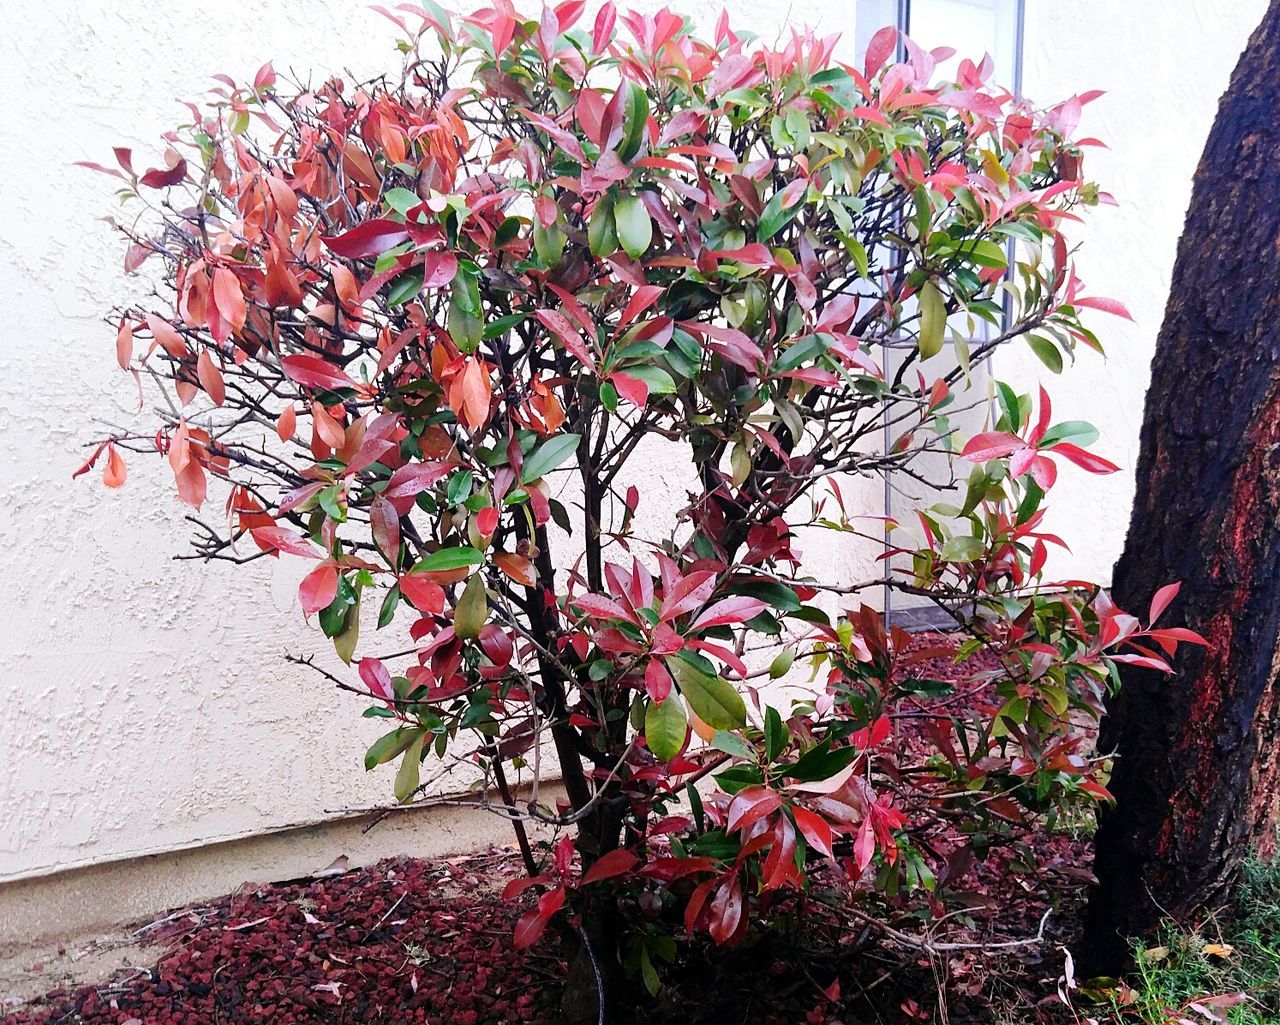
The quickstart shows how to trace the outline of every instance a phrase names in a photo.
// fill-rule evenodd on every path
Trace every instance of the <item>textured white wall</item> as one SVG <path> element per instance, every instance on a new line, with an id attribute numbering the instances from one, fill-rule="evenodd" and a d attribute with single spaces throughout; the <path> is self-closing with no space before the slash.
<path id="1" fill-rule="evenodd" d="M 1268 6 L 1266 0 L 1172 0 L 1117 3 L 1113 0 L 1027 1 L 1024 90 L 1031 98 L 1049 100 L 1066 91 L 1105 90 L 1107 94 L 1085 108 L 1080 135 L 1102 138 L 1111 148 L 1090 151 L 1085 164 L 1088 176 L 1116 196 L 1119 208 L 1099 207 L 1075 236 L 1085 242 L 1078 267 L 1091 292 L 1120 299 L 1133 314 L 1134 323 L 1099 313 L 1089 317 L 1108 353 L 1105 361 L 1089 350 L 1079 352 L 1077 364 L 1055 380 L 1021 343 L 999 353 L 996 376 L 1027 386 L 1041 378 L 1051 393 L 1058 419 L 1088 419 L 1103 434 L 1095 449 L 1123 467 L 1121 473 L 1097 478 L 1067 465 L 1053 494 L 1048 525 L 1072 545 L 1072 554 L 1052 560 L 1051 570 L 1106 581 L 1124 543 L 1134 488 L 1133 472 L 1154 343 L 1162 321 L 1176 247 L 1190 195 L 1192 177 L 1220 98 L 1246 41 Z"/>
<path id="2" fill-rule="evenodd" d="M 173 563 L 169 557 L 186 549 L 187 529 L 160 462 L 132 459 L 128 487 L 108 493 L 97 480 L 69 481 L 95 414 L 129 418 L 133 385 L 116 368 L 104 312 L 122 293 L 119 242 L 96 218 L 112 209 L 110 180 L 70 166 L 78 159 L 109 161 L 111 145 L 133 146 L 139 163 L 160 155 L 159 133 L 183 114 L 177 100 L 199 97 L 216 71 L 247 77 L 268 58 L 280 69 L 369 72 L 392 62 L 393 27 L 355 0 L 298 0 L 210 5 L 189 0 L 108 0 L 99 4 L 8 0 L 0 43 L 0 394 L 0 536 L 7 572 L 0 659 L 0 880 L 313 821 L 335 806 L 385 801 L 391 780 L 361 771 L 360 753 L 379 728 L 317 679 L 282 662 L 284 651 L 317 648 L 294 605 L 295 574 L 289 563 L 242 567 Z M 1107 324 L 1111 364 L 1091 358 L 1054 392 L 1063 411 L 1098 421 L 1118 462 L 1133 464 L 1142 392 L 1193 168 L 1220 92 L 1249 29 L 1266 5 L 1260 0 L 1147 4 L 1029 1 L 1026 91 L 1047 99 L 1095 85 L 1110 90 L 1085 123 L 1114 146 L 1091 164 L 1126 206 L 1095 218 L 1084 267 L 1093 287 L 1129 302 L 1139 325 Z M 1059 497 L 1060 529 L 1077 540 L 1072 567 L 1105 579 L 1122 539 L 1132 481 L 1125 474 L 1100 484 L 1102 499 Z M 816 0 L 800 9 L 786 0 L 730 0 L 740 23 L 770 33 L 792 15 L 853 38 L 850 0 Z M 1001 371 L 1025 372 L 1017 355 L 1002 360 Z M 707 28 L 719 10 L 697 6 Z"/>

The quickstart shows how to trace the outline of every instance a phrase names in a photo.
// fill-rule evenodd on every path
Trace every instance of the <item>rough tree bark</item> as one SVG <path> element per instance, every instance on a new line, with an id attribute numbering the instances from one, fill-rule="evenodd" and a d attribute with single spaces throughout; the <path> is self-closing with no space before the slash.
<path id="1" fill-rule="evenodd" d="M 1103 725 L 1102 744 L 1119 752 L 1111 787 L 1118 802 L 1102 819 L 1097 838 L 1097 887 L 1088 913 L 1080 960 L 1096 971 L 1115 971 L 1128 956 L 1123 937 L 1142 934 L 1165 914 L 1178 918 L 1221 901 L 1248 849 L 1274 850 L 1280 731 L 1276 656 L 1280 609 L 1280 4 L 1276 0 L 1252 37 L 1231 79 L 1200 162 L 1155 354 L 1142 431 L 1135 503 L 1125 549 L 1115 571 L 1114 592 L 1119 607 L 1140 610 L 1162 584 L 1180 579 L 1182 590 L 1161 625 L 1185 624 L 1205 636 L 1212 648 L 1180 648 L 1174 678 L 1129 666 Z"/>

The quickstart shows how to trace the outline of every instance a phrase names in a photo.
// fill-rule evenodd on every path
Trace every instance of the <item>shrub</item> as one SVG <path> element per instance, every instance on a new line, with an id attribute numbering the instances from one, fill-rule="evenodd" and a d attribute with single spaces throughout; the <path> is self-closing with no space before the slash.
<path id="1" fill-rule="evenodd" d="M 1041 110 L 989 85 L 990 63 L 961 62 L 954 83 L 930 84 L 939 57 L 882 30 L 858 69 L 833 60 L 834 39 L 797 32 L 774 48 L 720 24 L 702 41 L 677 14 L 600 11 L 589 25 L 577 0 L 523 18 L 504 3 L 462 18 L 428 7 L 385 12 L 402 33 L 403 72 L 375 82 L 285 86 L 268 63 L 249 84 L 222 78 L 216 97 L 170 136 L 165 166 L 136 174 L 129 151 L 117 150 L 122 197 L 136 212 L 124 267 L 157 275 L 159 295 L 117 312 L 119 366 L 166 393 L 149 426 L 116 431 L 95 444 L 108 486 L 124 483 L 123 451 L 166 457 L 181 500 L 199 510 L 212 480 L 229 528 L 200 524 L 195 545 L 208 560 L 283 556 L 310 562 L 298 596 L 350 670 L 327 674 L 390 728 L 366 753 L 366 767 L 395 764 L 394 796 L 406 803 L 422 794 L 424 761 L 477 765 L 491 806 L 516 824 L 536 902 L 520 921 L 514 942 L 532 944 L 568 903 L 607 944 L 617 942 L 617 911 L 634 923 L 624 956 L 652 991 L 679 929 L 733 943 L 826 863 L 869 903 L 876 892 L 926 910 L 956 844 L 981 851 L 1012 831 L 1108 797 L 1087 729 L 1122 661 L 1159 665 L 1185 633 L 1144 628 L 1092 585 L 1045 580 L 1044 500 L 1062 460 L 1101 474 L 1117 468 L 1088 449 L 1097 432 L 1000 383 L 983 432 L 964 439 L 951 418 L 987 400 L 972 375 L 999 345 L 1021 339 L 1056 373 L 1080 346 L 1101 348 L 1082 315 L 1124 308 L 1084 292 L 1062 227 L 1106 197 L 1084 178 L 1076 125 L 1086 94 Z M 923 478 L 942 463 L 958 497 L 893 524 L 893 557 L 877 580 L 832 579 L 830 559 L 802 557 L 829 535 L 876 538 L 879 525 L 847 507 L 841 481 L 893 472 Z M 947 651 L 959 686 L 922 676 L 923 659 L 859 597 L 885 586 L 925 597 L 952 615 L 965 640 Z M 788 708 L 773 681 L 804 668 L 817 685 Z M 545 862 L 523 835 L 527 818 L 561 830 Z M 408 653 L 379 656 L 368 641 L 375 624 L 409 638 Z M 535 787 L 555 763 L 568 803 L 549 808 Z M 658 460 L 669 494 L 640 494 L 637 467 Z M 895 723 L 924 720 L 922 743 L 899 742 Z M 989 340 L 967 344 L 978 323 L 994 326 Z"/>

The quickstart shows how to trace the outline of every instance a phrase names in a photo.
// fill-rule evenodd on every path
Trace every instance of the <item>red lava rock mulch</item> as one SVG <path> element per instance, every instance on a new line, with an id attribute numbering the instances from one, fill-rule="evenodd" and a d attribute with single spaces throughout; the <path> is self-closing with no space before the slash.
<path id="1" fill-rule="evenodd" d="M 442 1023 L 461 1025 L 546 1020 L 547 1007 L 557 999 L 564 968 L 546 949 L 517 953 L 510 944 L 517 907 L 505 903 L 480 879 L 505 863 L 505 854 L 440 864 L 400 858 L 336 877 L 262 888 L 233 895 L 149 931 L 165 948 L 153 970 L 115 984 L 82 987 L 73 993 L 53 993 L 3 1019 L 4 1025 L 208 1025 L 212 1023 L 263 1022 L 288 1025 L 318 1022 Z"/>

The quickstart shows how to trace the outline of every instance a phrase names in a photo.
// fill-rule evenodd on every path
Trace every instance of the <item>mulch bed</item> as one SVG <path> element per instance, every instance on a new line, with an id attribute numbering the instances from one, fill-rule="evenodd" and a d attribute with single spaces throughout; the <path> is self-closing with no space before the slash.
<path id="1" fill-rule="evenodd" d="M 434 862 L 396 858 L 362 870 L 281 884 L 250 886 L 217 901 L 160 918 L 142 928 L 157 957 L 154 967 L 73 991 L 53 991 L 0 1020 L 5 1025 L 229 1025 L 242 1022 L 473 1025 L 555 1021 L 567 965 L 561 944 L 551 933 L 531 951 L 514 951 L 510 937 L 521 907 L 501 900 L 497 892 L 521 867 L 512 851 L 493 851 Z M 802 909 L 806 930 L 761 933 L 738 949 L 710 949 L 674 974 L 672 992 L 611 1020 L 647 1022 L 860 1025 L 864 1023 L 1056 1023 L 1070 1020 L 1052 996 L 1063 961 L 1059 946 L 1074 934 L 1092 856 L 1087 838 L 1029 833 L 1024 840 L 1039 866 L 1033 871 L 1022 865 L 1016 850 L 1001 850 L 970 866 L 956 882 L 973 910 L 948 924 L 946 940 L 975 942 L 1034 936 L 1045 911 L 1052 911 L 1041 945 L 953 950 L 931 955 L 882 937 L 842 912 L 839 896 L 824 905 L 821 879 Z M 925 635 L 915 643 L 931 645 L 940 638 Z"/>

